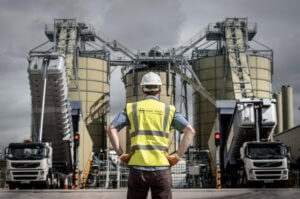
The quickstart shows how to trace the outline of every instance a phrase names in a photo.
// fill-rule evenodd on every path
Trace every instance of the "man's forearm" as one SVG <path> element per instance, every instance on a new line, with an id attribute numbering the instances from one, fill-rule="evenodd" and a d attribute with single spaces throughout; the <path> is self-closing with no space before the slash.
<path id="1" fill-rule="evenodd" d="M 195 134 L 195 132 L 194 128 L 190 125 L 188 125 L 188 126 L 184 128 L 183 133 L 184 131 L 184 135 L 180 145 L 177 151 L 177 153 L 180 157 L 181 156 L 184 154 L 191 143 Z"/>
<path id="2" fill-rule="evenodd" d="M 109 125 L 108 130 L 108 135 L 111 143 L 114 149 L 119 156 L 122 155 L 123 151 L 120 145 L 119 139 L 117 135 L 117 130 L 114 125 L 110 124 L 112 125 Z"/>

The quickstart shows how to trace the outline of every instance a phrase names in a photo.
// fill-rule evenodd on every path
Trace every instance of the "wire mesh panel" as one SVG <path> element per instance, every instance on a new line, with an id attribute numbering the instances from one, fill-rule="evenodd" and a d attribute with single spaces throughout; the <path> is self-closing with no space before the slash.
<path id="1" fill-rule="evenodd" d="M 128 182 L 129 172 L 129 168 L 125 166 L 121 166 L 120 171 L 120 187 L 128 187 Z"/>
<path id="2" fill-rule="evenodd" d="M 212 176 L 210 164 L 210 159 L 208 150 L 199 150 L 195 148 L 190 148 L 188 155 L 187 166 L 188 164 L 187 171 L 187 183 L 188 188 L 207 188 L 212 187 L 214 182 L 212 181 L 214 180 Z"/>
<path id="3" fill-rule="evenodd" d="M 186 188 L 187 186 L 186 164 L 186 160 L 184 159 L 183 159 L 179 161 L 175 166 L 171 167 L 172 186 L 174 188 Z"/>

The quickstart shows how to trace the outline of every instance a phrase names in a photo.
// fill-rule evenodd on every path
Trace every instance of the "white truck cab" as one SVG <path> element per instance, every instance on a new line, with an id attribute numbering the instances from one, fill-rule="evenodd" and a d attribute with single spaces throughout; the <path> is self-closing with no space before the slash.
<path id="1" fill-rule="evenodd" d="M 27 185 L 37 187 L 44 187 L 49 185 L 49 174 L 51 173 L 52 165 L 52 148 L 49 143 L 11 143 L 6 149 L 6 154 L 5 154 L 7 162 L 6 173 L 6 182 L 9 186 L 10 189 L 21 188 Z"/>
<path id="2" fill-rule="evenodd" d="M 262 181 L 266 183 L 271 183 L 275 181 L 288 181 L 288 155 L 286 147 L 283 143 L 279 142 L 260 142 L 254 141 L 252 142 L 245 142 L 240 149 L 241 159 L 243 161 L 246 174 L 247 178 L 247 181 Z"/>

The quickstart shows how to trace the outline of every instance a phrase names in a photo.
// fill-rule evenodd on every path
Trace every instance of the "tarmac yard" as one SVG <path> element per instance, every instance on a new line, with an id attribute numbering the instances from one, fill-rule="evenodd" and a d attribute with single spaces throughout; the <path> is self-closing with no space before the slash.
<path id="1" fill-rule="evenodd" d="M 274 198 L 298 199 L 300 198 L 300 189 L 224 189 L 220 190 L 214 189 L 173 189 L 173 199 L 203 199 L 201 198 L 215 199 L 276 199 Z M 0 199 L 41 199 L 39 198 L 48 199 L 61 199 L 65 198 L 80 199 L 89 199 L 87 198 L 99 199 L 103 198 L 108 199 L 122 199 L 126 198 L 126 189 L 119 189 L 115 190 L 111 189 L 101 189 L 72 191 L 60 190 L 19 190 L 11 191 L 2 189 L 0 192 Z M 149 193 L 148 198 L 151 198 Z"/>

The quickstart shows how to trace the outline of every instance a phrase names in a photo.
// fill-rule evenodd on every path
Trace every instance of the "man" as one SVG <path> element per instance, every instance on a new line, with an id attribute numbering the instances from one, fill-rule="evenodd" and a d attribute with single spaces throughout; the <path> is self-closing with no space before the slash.
<path id="1" fill-rule="evenodd" d="M 111 142 L 115 150 L 124 164 L 128 164 L 130 168 L 127 197 L 129 199 L 146 199 L 150 187 L 153 199 L 163 199 L 172 198 L 170 167 L 174 165 L 179 161 L 181 156 L 185 153 L 192 140 L 195 133 L 194 129 L 182 115 L 175 111 L 175 107 L 158 101 L 162 83 L 159 75 L 149 72 L 143 76 L 141 82 L 142 90 L 146 96 L 143 100 L 133 103 L 128 103 L 123 111 L 113 120 L 108 129 L 108 134 Z M 176 153 L 172 155 L 167 154 L 169 143 L 169 134 L 171 126 L 177 130 L 184 133 L 182 141 Z M 131 153 L 125 154 L 121 148 L 117 134 L 117 132 L 126 126 L 129 126 L 129 131 L 131 139 Z"/>

